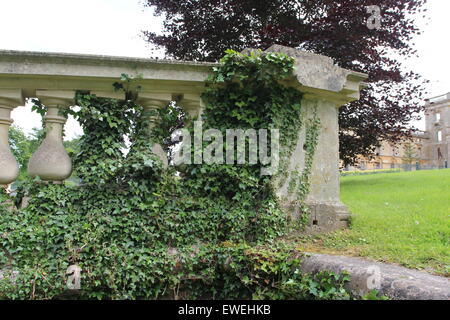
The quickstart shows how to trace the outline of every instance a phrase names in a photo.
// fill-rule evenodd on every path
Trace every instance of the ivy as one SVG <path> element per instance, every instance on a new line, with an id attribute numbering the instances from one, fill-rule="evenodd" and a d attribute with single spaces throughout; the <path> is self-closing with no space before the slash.
<path id="1" fill-rule="evenodd" d="M 14 277 L 13 285 L 6 275 L 0 282 L 0 298 L 25 299 L 81 298 L 100 299 L 155 299 L 165 297 L 179 298 L 296 299 L 349 298 L 342 286 L 348 278 L 332 274 L 309 276 L 300 274 L 300 257 L 293 248 L 275 241 L 290 230 L 291 222 L 281 208 L 272 177 L 260 175 L 261 165 L 188 165 L 164 169 L 158 157 L 151 152 L 153 143 L 163 143 L 169 151 L 168 135 L 183 124 L 185 116 L 179 108 L 172 104 L 160 112 L 163 121 L 152 132 L 148 132 L 149 116 L 135 101 L 137 87 L 130 76 L 122 75 L 122 84 L 115 84 L 116 89 L 125 91 L 126 100 L 101 98 L 82 92 L 76 94 L 77 110 L 69 110 L 85 131 L 80 141 L 80 151 L 73 159 L 81 185 L 59 185 L 34 181 L 24 188 L 30 198 L 28 206 L 14 212 L 4 209 L 0 215 L 0 268 Z M 304 121 L 301 105 L 301 93 L 281 82 L 292 77 L 293 59 L 277 53 L 244 55 L 229 50 L 209 79 L 203 98 L 206 104 L 202 114 L 203 129 L 214 128 L 224 133 L 228 129 L 279 129 L 283 163 L 287 162 L 295 147 L 300 129 L 306 124 L 306 151 L 305 169 L 294 176 L 299 201 L 305 200 L 309 187 L 308 181 L 318 133 L 319 119 Z M 66 291 L 66 270 L 71 265 L 78 265 L 82 269 L 81 291 Z M 44 114 L 43 105 L 36 101 L 36 110 Z M 191 120 L 187 127 L 192 133 L 194 124 Z"/>

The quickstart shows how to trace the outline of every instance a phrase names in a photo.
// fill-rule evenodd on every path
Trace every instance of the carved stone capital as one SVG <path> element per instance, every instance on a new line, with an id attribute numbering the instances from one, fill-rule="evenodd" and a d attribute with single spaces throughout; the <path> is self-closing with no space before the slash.
<path id="1" fill-rule="evenodd" d="M 158 93 L 152 93 L 140 92 L 137 99 L 137 103 L 143 106 L 146 110 L 150 110 L 159 109 L 165 107 L 171 100 L 172 102 L 172 95 L 170 94 Z"/>
<path id="2" fill-rule="evenodd" d="M 66 108 L 74 104 L 75 95 L 75 91 L 67 90 L 37 90 L 36 93 L 37 98 L 45 105 L 48 107 Z"/>

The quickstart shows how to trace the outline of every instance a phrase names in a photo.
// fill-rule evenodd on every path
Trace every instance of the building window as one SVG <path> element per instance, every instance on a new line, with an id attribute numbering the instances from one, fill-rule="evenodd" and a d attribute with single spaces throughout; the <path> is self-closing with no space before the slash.
<path id="1" fill-rule="evenodd" d="M 436 113 L 436 122 L 439 122 L 441 119 L 441 114 L 440 113 Z"/>
<path id="2" fill-rule="evenodd" d="M 438 131 L 437 134 L 437 140 L 438 142 L 442 142 L 443 140 L 443 138 L 442 131 Z"/>

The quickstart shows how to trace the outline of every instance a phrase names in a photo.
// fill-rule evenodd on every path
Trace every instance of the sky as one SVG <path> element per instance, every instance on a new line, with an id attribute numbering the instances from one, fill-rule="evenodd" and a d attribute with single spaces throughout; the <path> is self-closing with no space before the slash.
<path id="1" fill-rule="evenodd" d="M 0 22 L 0 49 L 34 51 L 77 53 L 138 57 L 150 57 L 150 48 L 141 35 L 142 30 L 159 31 L 162 27 L 162 18 L 153 16 L 152 9 L 144 8 L 142 0 L 38 0 L 0 0 L 0 11 L 2 15 Z M 430 97 L 432 97 L 450 92 L 450 43 L 449 39 L 450 25 L 450 0 L 428 0 L 428 19 L 417 19 L 418 23 L 424 34 L 415 38 L 415 42 L 419 57 L 405 61 L 406 67 L 421 74 L 432 83 L 429 87 Z M 12 115 L 14 123 L 30 133 L 32 128 L 41 126 L 40 116 L 31 112 L 30 105 L 14 109 Z M 70 139 L 83 132 L 76 121 L 70 118 L 66 126 L 66 139 Z M 424 128 L 423 121 L 413 124 L 420 129 Z"/>

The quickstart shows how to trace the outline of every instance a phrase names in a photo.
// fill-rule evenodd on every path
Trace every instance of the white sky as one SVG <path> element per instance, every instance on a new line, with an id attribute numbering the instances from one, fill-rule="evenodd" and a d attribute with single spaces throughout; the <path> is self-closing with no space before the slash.
<path id="1" fill-rule="evenodd" d="M 140 30 L 157 30 L 161 28 L 161 18 L 155 18 L 150 10 L 144 8 L 140 0 L 28 0 L 0 0 L 0 49 L 96 54 L 141 57 L 150 57 L 150 48 L 140 36 Z M 406 62 L 407 67 L 431 80 L 430 95 L 435 96 L 450 92 L 450 43 L 449 39 L 450 25 L 450 0 L 428 0 L 428 10 L 429 21 L 420 20 L 420 25 L 424 33 L 415 40 L 419 57 Z M 13 112 L 12 116 L 16 123 L 30 133 L 32 127 L 40 127 L 40 116 L 31 112 L 30 106 L 16 108 Z M 66 129 L 66 138 L 69 139 L 82 132 L 74 119 L 69 119 Z M 423 123 L 417 123 L 418 128 L 423 129 Z"/>

